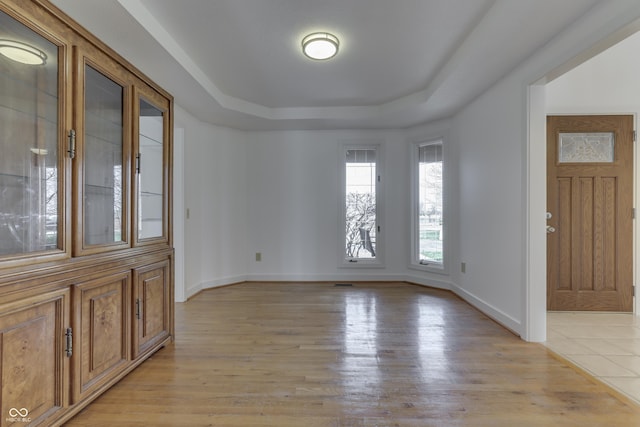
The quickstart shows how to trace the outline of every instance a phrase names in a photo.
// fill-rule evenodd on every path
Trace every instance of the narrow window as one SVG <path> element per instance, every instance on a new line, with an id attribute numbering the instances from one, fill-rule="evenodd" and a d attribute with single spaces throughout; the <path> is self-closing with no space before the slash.
<path id="1" fill-rule="evenodd" d="M 442 140 L 418 144 L 416 148 L 415 177 L 417 181 L 416 190 L 416 201 L 414 205 L 414 263 L 424 266 L 439 268 L 443 268 L 444 260 L 444 228 L 443 205 L 443 149 Z"/>
<path id="2" fill-rule="evenodd" d="M 343 207 L 344 219 L 344 261 L 351 263 L 376 261 L 378 257 L 378 240 L 379 232 L 377 208 L 379 172 L 378 167 L 378 151 L 376 147 L 365 146 L 367 147 L 347 147 L 345 151 L 344 164 L 344 180 L 345 198 Z"/>

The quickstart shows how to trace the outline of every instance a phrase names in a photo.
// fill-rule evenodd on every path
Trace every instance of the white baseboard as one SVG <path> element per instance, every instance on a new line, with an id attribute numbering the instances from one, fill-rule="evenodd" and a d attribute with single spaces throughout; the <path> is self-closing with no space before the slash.
<path id="1" fill-rule="evenodd" d="M 405 275 L 403 281 L 404 281 L 423 286 L 446 290 L 452 290 L 453 285 L 450 281 L 446 281 L 437 279 L 427 278 L 418 276 L 410 275 Z"/>
<path id="2" fill-rule="evenodd" d="M 247 281 L 260 282 L 328 282 L 337 281 L 341 282 L 350 281 L 362 282 L 371 281 L 405 281 L 404 276 L 397 275 L 373 274 L 363 274 L 360 272 L 353 272 L 355 273 L 319 275 L 317 274 L 310 275 L 264 274 L 251 274 L 247 276 Z"/>
<path id="3" fill-rule="evenodd" d="M 521 322 L 474 295 L 462 288 L 452 283 L 452 291 L 457 295 L 476 308 L 494 320 L 510 330 L 519 336 L 522 336 L 521 331 L 522 326 Z"/>
<path id="4" fill-rule="evenodd" d="M 381 282 L 386 281 L 391 282 L 395 281 L 404 282 L 408 282 L 424 286 L 447 290 L 452 290 L 454 286 L 451 282 L 442 280 L 422 277 L 415 275 L 372 275 L 354 273 L 354 274 L 311 275 L 290 275 L 286 274 L 274 275 L 254 274 L 233 276 L 222 278 L 200 283 L 186 290 L 185 294 L 187 299 L 205 289 L 209 289 L 248 281 L 253 282 L 346 282 L 352 281 L 355 282 Z"/>
<path id="5" fill-rule="evenodd" d="M 200 283 L 190 288 L 186 289 L 185 294 L 186 300 L 203 290 L 208 289 L 225 286 L 233 284 L 248 281 L 247 276 L 243 275 L 237 276 L 230 276 Z"/>

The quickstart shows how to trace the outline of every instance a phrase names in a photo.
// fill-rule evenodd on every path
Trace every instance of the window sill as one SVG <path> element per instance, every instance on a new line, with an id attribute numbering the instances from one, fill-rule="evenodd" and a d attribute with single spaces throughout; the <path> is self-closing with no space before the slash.
<path id="1" fill-rule="evenodd" d="M 416 270 L 427 272 L 444 275 L 448 275 L 448 272 L 444 265 L 445 264 L 431 263 L 422 263 L 412 262 L 409 266 L 409 268 Z"/>
<path id="2" fill-rule="evenodd" d="M 345 260 L 338 266 L 341 268 L 385 268 L 384 264 L 377 260 L 366 260 L 361 259 L 353 261 Z"/>

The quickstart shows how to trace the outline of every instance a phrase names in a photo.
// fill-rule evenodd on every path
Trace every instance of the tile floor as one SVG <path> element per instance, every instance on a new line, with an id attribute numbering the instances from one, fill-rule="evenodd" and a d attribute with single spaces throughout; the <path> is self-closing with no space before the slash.
<path id="1" fill-rule="evenodd" d="M 640 316 L 629 314 L 571 312 L 549 312 L 547 316 L 547 340 L 544 344 L 550 349 L 628 397 L 640 405 Z"/>

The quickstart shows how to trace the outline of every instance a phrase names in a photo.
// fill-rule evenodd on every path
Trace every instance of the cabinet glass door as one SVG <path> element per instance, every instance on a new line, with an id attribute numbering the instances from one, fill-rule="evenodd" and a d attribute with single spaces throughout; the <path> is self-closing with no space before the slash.
<path id="1" fill-rule="evenodd" d="M 124 89 L 118 84 L 86 64 L 85 69 L 85 109 L 84 160 L 85 165 L 84 202 L 85 245 L 109 244 L 123 241 L 123 133 L 124 129 L 123 112 L 123 101 Z"/>
<path id="2" fill-rule="evenodd" d="M 58 46 L 38 34 L 5 13 L 0 13 L 0 256 L 17 255 L 59 249 L 63 247 L 61 227 L 62 219 L 58 215 L 63 189 L 59 179 L 61 163 L 58 150 L 60 130 L 59 123 L 61 101 L 59 95 L 59 69 Z"/>
<path id="3" fill-rule="evenodd" d="M 167 200 L 168 140 L 168 101 L 151 93 L 145 95 L 142 90 L 138 87 L 137 106 L 137 138 L 136 171 L 136 240 L 137 244 L 153 243 L 166 240 L 167 232 Z"/>
<path id="4" fill-rule="evenodd" d="M 163 130 L 163 112 L 143 99 L 140 99 L 138 175 L 139 185 L 138 240 L 149 238 L 161 237 L 163 233 Z"/>
<path id="5" fill-rule="evenodd" d="M 118 66 L 107 58 L 95 57 L 85 57 L 81 65 L 81 80 L 76 84 L 84 90 L 81 108 L 80 121 L 76 124 L 78 135 L 77 149 L 80 162 L 76 162 L 76 184 L 80 193 L 76 198 L 82 212 L 78 229 L 82 230 L 81 237 L 77 236 L 75 251 L 76 255 L 115 249 L 128 246 L 127 195 L 127 184 L 128 178 L 127 165 L 129 125 L 127 108 L 129 92 L 125 74 Z"/>

